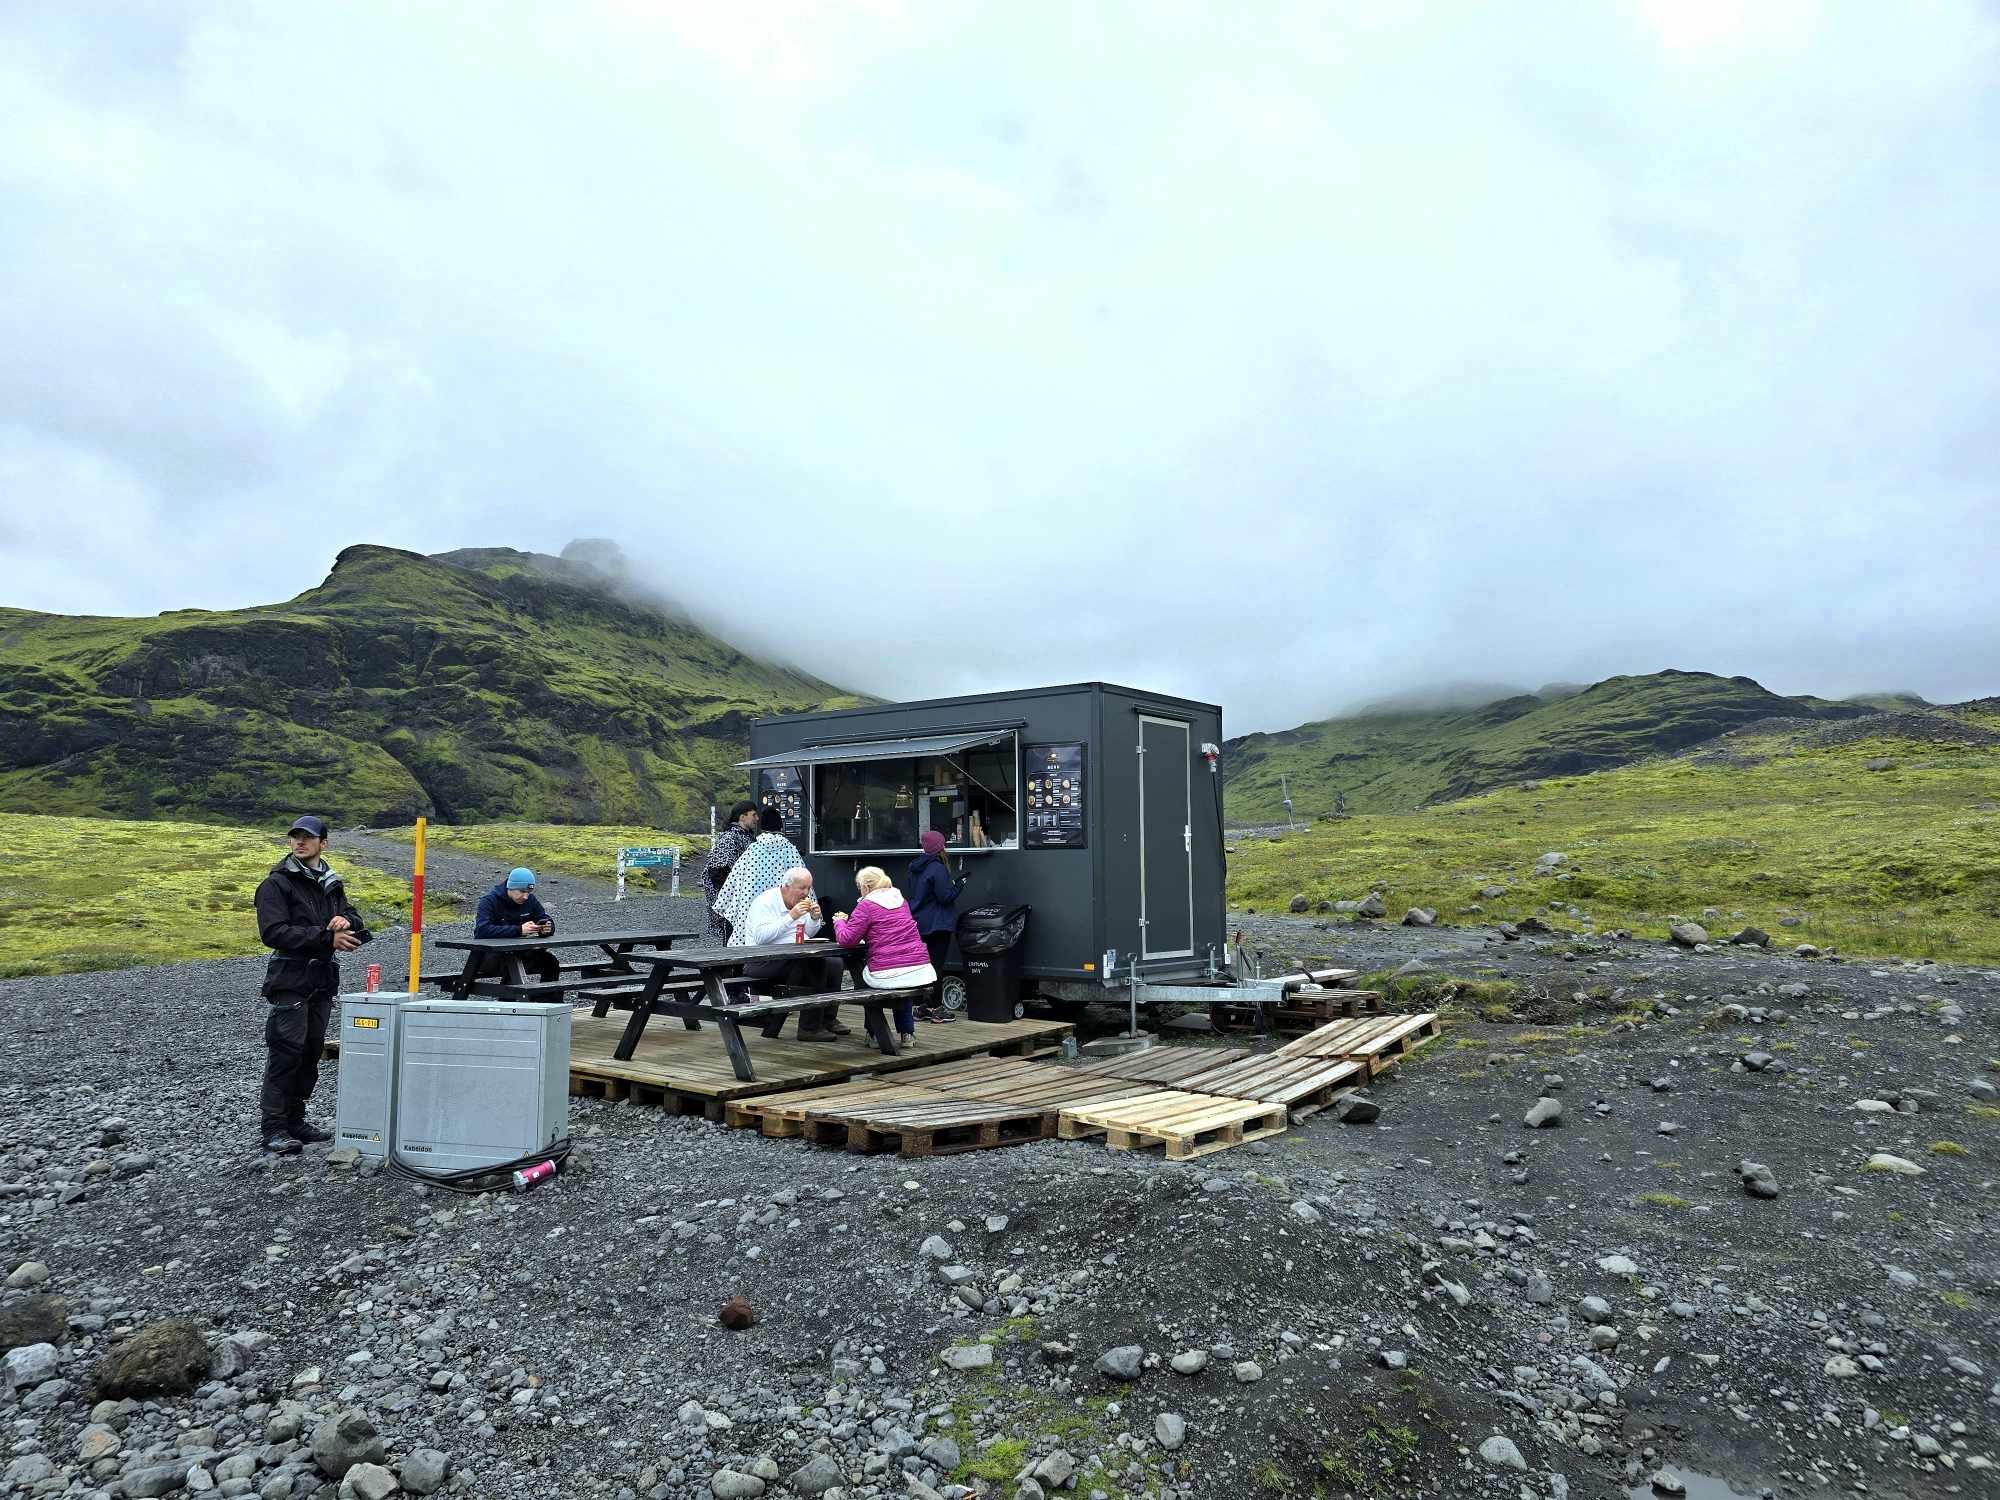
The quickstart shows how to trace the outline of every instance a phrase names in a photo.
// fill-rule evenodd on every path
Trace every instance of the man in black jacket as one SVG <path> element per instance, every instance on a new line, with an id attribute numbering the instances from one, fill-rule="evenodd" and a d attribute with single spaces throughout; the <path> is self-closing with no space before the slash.
<path id="1" fill-rule="evenodd" d="M 329 837 L 326 822 L 315 816 L 301 816 L 288 831 L 290 854 L 272 869 L 256 891 L 255 904 L 261 941 L 273 950 L 262 991 L 267 1003 L 266 1041 L 267 1057 L 260 1098 L 263 1150 L 280 1154 L 296 1154 L 304 1143 L 330 1140 L 332 1134 L 307 1122 L 304 1109 L 317 1081 L 319 1060 L 340 980 L 337 953 L 354 951 L 373 937 L 348 899 L 342 881 L 321 856 Z"/>

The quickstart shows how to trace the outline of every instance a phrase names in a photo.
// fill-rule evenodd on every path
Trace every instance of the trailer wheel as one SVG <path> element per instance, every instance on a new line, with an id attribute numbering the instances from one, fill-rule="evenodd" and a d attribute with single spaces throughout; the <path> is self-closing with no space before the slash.
<path id="1" fill-rule="evenodd" d="M 938 1002 L 941 1009 L 953 1014 L 962 1013 L 966 1008 L 968 992 L 964 979 L 956 974 L 943 977 L 939 990 Z"/>

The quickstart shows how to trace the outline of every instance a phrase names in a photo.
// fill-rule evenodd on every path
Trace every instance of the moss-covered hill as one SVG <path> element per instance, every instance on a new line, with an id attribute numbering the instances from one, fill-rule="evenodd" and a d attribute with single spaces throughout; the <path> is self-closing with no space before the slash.
<path id="1" fill-rule="evenodd" d="M 1239 824 L 1284 819 L 1280 774 L 1288 781 L 1296 816 L 1302 820 L 1331 812 L 1342 795 L 1350 812 L 1401 812 L 1521 781 L 1605 769 L 1691 746 L 1747 725 L 1770 719 L 1845 719 L 1874 712 L 1870 705 L 1775 695 L 1748 678 L 1669 670 L 1647 675 L 1611 677 L 1582 690 L 1510 696 L 1478 707 L 1419 711 L 1366 712 L 1230 741 L 1224 761 L 1228 817 Z"/>
<path id="2" fill-rule="evenodd" d="M 156 618 L 67 617 L 0 608 L 0 811 L 233 822 L 267 821 L 313 807 L 344 823 L 403 824 L 420 815 L 454 823 L 499 820 L 626 822 L 666 828 L 704 827 L 710 798 L 737 789 L 749 720 L 761 713 L 861 701 L 807 675 L 745 655 L 685 619 L 621 595 L 614 576 L 587 565 L 494 548 L 433 558 L 373 545 L 346 549 L 323 584 L 285 603 L 230 612 L 174 611 Z"/>

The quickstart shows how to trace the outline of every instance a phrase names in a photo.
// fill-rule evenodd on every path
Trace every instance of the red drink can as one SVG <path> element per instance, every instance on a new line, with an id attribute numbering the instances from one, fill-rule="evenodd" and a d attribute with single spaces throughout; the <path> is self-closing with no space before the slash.
<path id="1" fill-rule="evenodd" d="M 795 943 L 803 943 L 805 940 L 806 930 L 805 925 L 802 921 L 795 924 Z"/>
<path id="2" fill-rule="evenodd" d="M 380 964 L 376 962 L 372 962 L 367 965 L 366 972 L 366 990 L 371 993 L 379 991 L 381 971 Z"/>

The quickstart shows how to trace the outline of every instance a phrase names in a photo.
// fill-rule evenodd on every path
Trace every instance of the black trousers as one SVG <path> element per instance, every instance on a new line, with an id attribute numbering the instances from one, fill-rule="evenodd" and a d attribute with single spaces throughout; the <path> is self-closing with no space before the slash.
<path id="1" fill-rule="evenodd" d="M 944 977 L 944 968 L 954 935 L 949 929 L 923 935 L 923 940 L 928 951 L 931 964 L 938 975 L 938 983 L 932 988 L 930 1004 L 942 1010 L 942 988 Z"/>
<path id="2" fill-rule="evenodd" d="M 811 992 L 829 992 L 839 989 L 841 976 L 841 959 L 833 955 L 813 955 L 796 958 L 758 960 L 744 965 L 744 976 L 756 980 L 775 980 L 782 985 Z M 799 1032 L 818 1029 L 834 1020 L 837 1014 L 837 1004 L 797 1011 Z"/>
<path id="3" fill-rule="evenodd" d="M 304 1120 L 306 1105 L 317 1082 L 320 1058 L 334 1002 L 332 992 L 311 993 L 276 991 L 268 997 L 265 1035 L 267 1055 L 260 1094 L 262 1125 L 266 1135 Z"/>

